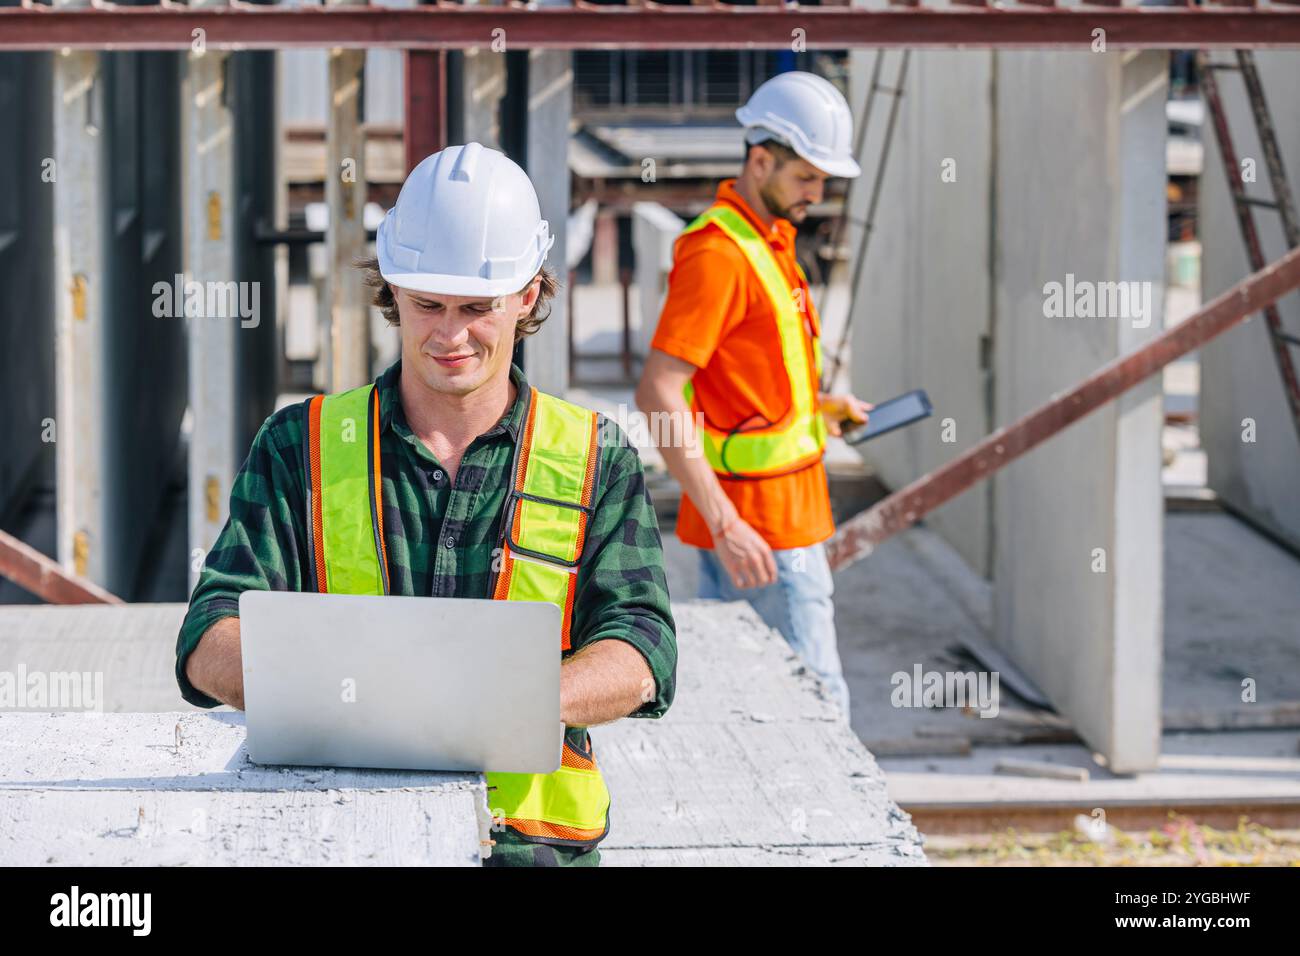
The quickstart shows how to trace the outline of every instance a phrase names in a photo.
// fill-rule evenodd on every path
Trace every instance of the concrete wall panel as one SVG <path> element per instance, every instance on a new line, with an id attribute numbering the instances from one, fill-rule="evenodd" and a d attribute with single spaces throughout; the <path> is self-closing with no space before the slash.
<path id="1" fill-rule="evenodd" d="M 1117 356 L 1140 346 L 1162 326 L 1167 59 L 1163 54 L 913 53 L 862 279 L 855 290 L 852 385 L 873 401 L 919 386 L 931 392 L 935 418 L 861 448 L 888 485 L 899 487 L 956 456 L 996 427 L 1008 424 Z M 1160 394 L 1157 378 L 1062 433 L 986 483 L 974 487 L 927 518 L 973 568 L 995 579 L 995 639 L 1117 770 L 1150 767 L 1158 755 L 1161 586 Z M 1044 286 L 1073 278 L 1086 283 L 1143 282 L 1136 300 L 1097 318 L 1048 317 Z M 890 99 L 876 97 L 850 207 L 859 222 L 865 215 Z M 853 106 L 860 123 L 875 52 L 853 54 Z M 898 53 L 886 57 L 881 83 L 894 84 Z"/>
<path id="2" fill-rule="evenodd" d="M 1164 155 L 1167 58 L 1157 53 L 1121 57 L 1093 54 L 998 54 L 997 301 L 995 407 L 997 426 L 1007 424 L 1108 361 L 1151 338 L 1161 328 L 1164 233 Z M 1041 446 L 994 478 L 995 639 L 1119 772 L 1152 768 L 1159 753 L 1161 554 L 1162 500 L 1159 453 L 1162 416 L 1159 378 L 1154 378 Z M 1079 282 L 1147 281 L 1151 299 L 1148 314 L 1053 318 L 1045 314 L 1045 283 L 1067 283 L 1070 274 Z"/>
<path id="3" fill-rule="evenodd" d="M 936 407 L 932 419 L 858 447 L 888 486 L 899 487 L 956 456 L 985 435 L 989 421 L 986 372 L 980 368 L 991 314 L 989 264 L 992 55 L 986 52 L 925 52 L 912 54 L 872 236 L 854 299 L 851 380 L 855 392 L 875 402 L 917 387 L 925 387 Z M 979 487 L 937 510 L 927 521 L 980 573 L 988 575 L 988 489 Z M 864 173 L 853 185 L 849 209 L 859 223 L 865 216 L 881 150 L 890 97 L 876 95 L 861 157 Z M 851 103 L 859 123 L 876 50 L 852 54 Z M 894 84 L 901 55 L 893 50 L 885 55 L 881 83 Z M 948 432 L 956 441 L 944 442 L 944 419 L 953 420 Z"/>

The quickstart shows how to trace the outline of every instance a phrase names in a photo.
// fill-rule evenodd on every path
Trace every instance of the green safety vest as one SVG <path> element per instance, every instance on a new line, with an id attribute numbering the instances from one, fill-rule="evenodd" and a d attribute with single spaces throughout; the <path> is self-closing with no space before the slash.
<path id="1" fill-rule="evenodd" d="M 599 462 L 596 413 L 531 389 L 524 433 L 516 447 L 511 492 L 505 504 L 501 563 L 492 598 L 552 602 L 562 610 L 561 654 L 569 649 L 573 600 Z M 307 405 L 304 456 L 309 465 L 310 571 L 313 587 L 319 592 L 382 595 L 390 590 L 384 541 L 378 393 L 372 384 L 334 395 L 314 397 Z M 610 796 L 591 752 L 581 752 L 565 741 L 560 768 L 551 774 L 486 773 L 492 816 L 529 841 L 569 846 L 594 846 L 607 833 Z M 360 422 L 367 422 L 367 441 L 355 441 Z"/>
<path id="2" fill-rule="evenodd" d="M 793 402 L 785 414 L 777 422 L 762 422 L 753 427 L 739 426 L 726 431 L 710 424 L 707 412 L 701 406 L 691 381 L 685 387 L 685 396 L 693 411 L 703 413 L 704 427 L 702 436 L 705 458 L 716 473 L 732 478 L 762 478 L 794 472 L 821 461 L 828 431 L 818 405 L 816 384 L 821 372 L 821 354 L 818 336 L 812 338 L 813 364 L 808 361 L 803 330 L 803 311 L 796 304 L 794 295 L 766 241 L 740 213 L 727 204 L 719 203 L 708 208 L 684 229 L 682 236 L 714 223 L 738 246 L 761 283 L 774 310 L 784 366 Z"/>

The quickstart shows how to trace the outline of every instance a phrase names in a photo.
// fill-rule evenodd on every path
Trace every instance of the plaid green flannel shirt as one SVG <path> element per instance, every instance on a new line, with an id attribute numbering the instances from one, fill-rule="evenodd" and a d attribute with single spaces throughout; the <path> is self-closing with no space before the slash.
<path id="1" fill-rule="evenodd" d="M 517 400 L 497 424 L 469 444 L 452 485 L 438 461 L 409 428 L 399 399 L 400 360 L 378 378 L 382 459 L 383 523 L 392 594 L 489 599 L 492 590 L 494 553 L 501 543 L 501 517 L 511 478 L 512 456 L 523 426 L 524 402 Z M 575 592 L 570 653 L 605 638 L 627 641 L 645 657 L 656 683 L 656 695 L 630 716 L 659 717 L 673 702 L 677 653 L 659 531 L 638 455 L 616 424 L 602 417 L 600 424 L 600 472 Z M 245 589 L 302 591 L 307 585 L 307 541 L 312 529 L 305 513 L 306 475 L 303 458 L 303 403 L 278 410 L 263 424 L 232 487 L 229 519 L 207 557 L 177 640 L 176 677 L 185 701 L 205 708 L 220 703 L 192 687 L 185 674 L 186 661 L 206 630 L 221 618 L 238 616 L 238 597 Z M 567 851 L 498 838 L 496 855 L 517 856 L 517 862 L 566 862 Z M 529 387 L 521 370 L 512 366 L 511 377 L 522 396 Z M 569 728 L 570 742 L 583 746 L 585 729 Z"/>

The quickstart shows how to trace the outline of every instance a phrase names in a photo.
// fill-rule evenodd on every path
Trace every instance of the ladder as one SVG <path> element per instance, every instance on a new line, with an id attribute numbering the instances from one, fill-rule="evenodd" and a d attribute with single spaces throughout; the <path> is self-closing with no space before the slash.
<path id="1" fill-rule="evenodd" d="M 1236 50 L 1237 63 L 1210 62 L 1208 51 L 1197 52 L 1197 63 L 1205 98 L 1214 126 L 1227 179 L 1252 272 L 1257 272 L 1266 265 L 1252 211 L 1256 208 L 1276 211 L 1279 215 L 1288 250 L 1300 246 L 1300 225 L 1253 56 L 1249 50 Z M 1241 167 L 1232 139 L 1216 76 L 1217 71 L 1238 71 L 1243 78 L 1273 194 L 1272 201 L 1247 195 Z M 1297 434 L 1300 439 L 1300 383 L 1290 348 L 1300 345 L 1300 338 L 1284 330 L 1275 302 L 1262 309 Z"/>

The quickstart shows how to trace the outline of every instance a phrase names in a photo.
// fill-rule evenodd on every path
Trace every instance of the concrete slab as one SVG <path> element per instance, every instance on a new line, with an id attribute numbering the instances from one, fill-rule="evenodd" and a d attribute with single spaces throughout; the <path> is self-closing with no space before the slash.
<path id="1" fill-rule="evenodd" d="M 602 846 L 603 858 L 612 865 L 652 865 L 667 861 L 733 865 L 763 862 L 784 865 L 924 865 L 920 834 L 889 799 L 876 761 L 824 696 L 819 683 L 745 603 L 688 602 L 674 604 L 680 650 L 678 701 L 666 717 L 658 722 L 625 721 L 593 731 L 596 749 L 615 801 L 611 833 Z"/>
<path id="2" fill-rule="evenodd" d="M 997 716 L 986 717 L 958 708 L 894 707 L 894 674 L 912 675 L 918 666 L 923 673 L 978 672 L 986 669 L 966 648 L 986 643 L 991 627 L 992 593 L 990 584 L 970 570 L 954 549 L 929 527 L 917 526 L 886 542 L 869 558 L 836 574 L 836 621 L 842 659 L 851 694 L 852 724 L 869 749 L 876 755 L 965 751 L 972 745 L 1074 736 L 1065 720 L 1028 705 L 1000 680 Z"/>
<path id="3" fill-rule="evenodd" d="M 247 760 L 242 714 L 28 714 L 0 713 L 0 819 L 7 821 L 0 839 L 0 865 L 479 865 L 481 843 L 491 822 L 486 805 L 486 787 L 480 775 L 256 766 Z"/>
<path id="4" fill-rule="evenodd" d="M 1145 826 L 1173 808 L 1232 827 L 1241 812 L 1270 825 L 1293 825 L 1300 808 L 1300 600 L 1300 563 L 1234 518 L 1211 510 L 1167 514 L 1165 549 L 1166 592 L 1161 755 L 1156 770 L 1126 776 L 1112 772 L 1081 744 L 997 741 L 997 734 L 1015 730 L 1024 718 L 1017 703 L 1004 695 L 1002 712 L 995 720 L 975 720 L 956 711 L 895 710 L 884 703 L 880 677 L 907 645 L 905 603 L 921 582 L 906 561 L 933 548 L 882 550 L 858 567 L 875 572 L 877 582 L 839 581 L 839 613 L 875 630 L 845 644 L 848 627 L 841 623 L 841 640 L 855 708 L 854 720 L 886 772 L 890 795 L 930 833 L 949 827 L 1056 827 L 1076 812 L 1105 811 L 1110 819 Z M 1033 760 L 1090 771 L 1088 783 L 1005 777 L 994 772 L 1002 760 Z M 889 755 L 889 741 L 871 741 L 887 727 L 889 733 L 913 733 L 913 754 L 928 749 L 929 756 Z M 917 615 L 935 627 L 959 617 L 941 601 L 920 608 Z M 982 617 L 978 578 L 968 571 L 966 605 L 974 610 L 967 621 Z M 942 646 L 926 630 L 918 630 L 918 657 L 936 660 Z M 948 746 L 964 725 L 989 730 L 968 734 L 969 746 L 955 753 Z M 1243 680 L 1254 679 L 1255 701 L 1242 701 Z M 1042 733 L 1061 724 L 1049 715 L 1041 715 Z M 941 573 L 930 581 L 953 593 Z M 907 546 L 919 528 L 895 541 Z"/>
<path id="5" fill-rule="evenodd" d="M 1166 588 L 1163 708 L 1166 729 L 1211 729 L 1300 725 L 1300 561 L 1230 515 L 1212 512 L 1185 512 L 1167 514 L 1165 545 Z"/>
<path id="6" fill-rule="evenodd" d="M 727 867 L 812 866 L 898 866 L 898 857 L 893 847 L 799 846 L 766 846 L 762 847 L 710 847 L 702 849 L 622 849 L 604 854 L 602 860 L 608 866 L 723 866 Z"/>
<path id="7" fill-rule="evenodd" d="M 0 671 L 13 672 L 20 666 L 29 674 L 89 673 L 102 675 L 103 698 L 98 708 L 107 712 L 151 711 L 200 711 L 182 700 L 174 678 L 175 640 L 187 607 L 182 604 L 135 604 L 117 608 L 62 606 L 13 606 L 0 608 Z"/>

